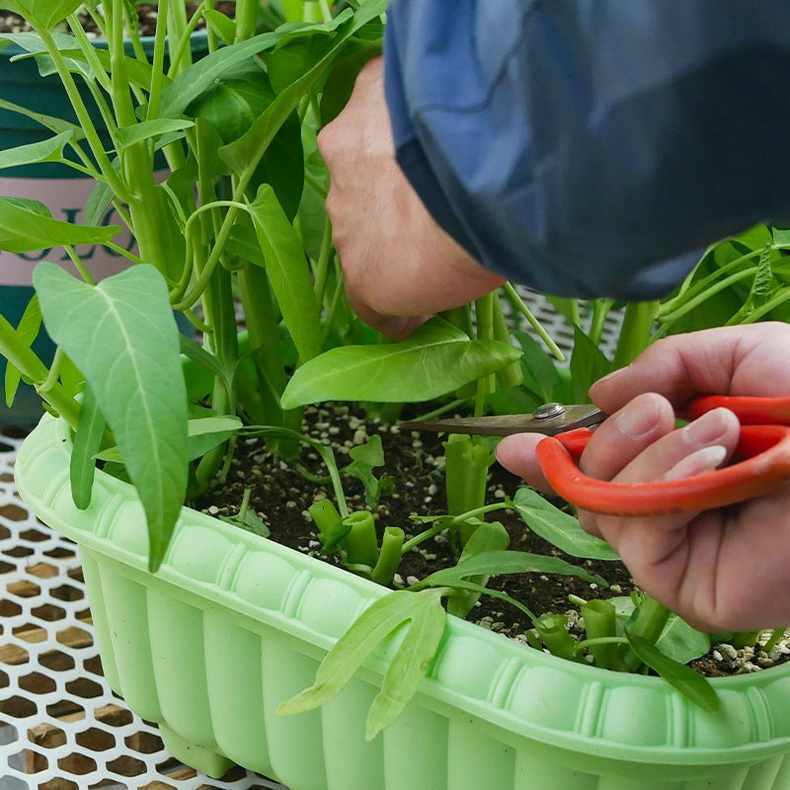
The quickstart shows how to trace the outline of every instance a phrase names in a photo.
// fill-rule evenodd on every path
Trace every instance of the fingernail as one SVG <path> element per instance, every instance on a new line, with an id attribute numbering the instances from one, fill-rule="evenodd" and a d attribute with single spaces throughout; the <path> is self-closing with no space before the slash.
<path id="1" fill-rule="evenodd" d="M 722 464 L 727 456 L 727 450 L 722 444 L 705 447 L 686 457 L 665 474 L 664 479 L 668 481 L 686 478 L 716 469 Z"/>
<path id="2" fill-rule="evenodd" d="M 698 445 L 709 444 L 717 440 L 727 432 L 729 414 L 727 410 L 723 408 L 718 408 L 704 415 L 688 425 L 684 430 L 684 434 L 686 439 L 689 443 Z"/>
<path id="3" fill-rule="evenodd" d="M 654 396 L 642 396 L 631 402 L 619 412 L 616 418 L 616 425 L 622 433 L 633 438 L 638 438 L 650 432 L 655 428 L 658 417 L 658 399 Z"/>

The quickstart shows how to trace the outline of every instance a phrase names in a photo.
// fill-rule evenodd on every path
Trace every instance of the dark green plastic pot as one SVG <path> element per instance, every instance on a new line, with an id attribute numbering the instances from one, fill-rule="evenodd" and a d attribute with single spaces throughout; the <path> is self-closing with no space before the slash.
<path id="1" fill-rule="evenodd" d="M 82 222 L 82 209 L 93 184 L 92 180 L 64 166 L 52 162 L 0 171 L 0 195 L 32 198 L 47 204 L 55 217 L 72 222 Z M 10 59 L 23 52 L 16 45 L 0 49 L 0 98 L 41 113 L 77 122 L 58 76 L 40 77 L 36 63 L 31 59 L 11 63 Z M 30 286 L 32 269 L 37 261 L 43 259 L 58 261 L 66 259 L 61 249 L 26 255 L 0 252 L 0 313 L 16 325 L 33 292 Z M 25 116 L 0 109 L 0 150 L 42 141 L 51 136 L 51 132 Z M 0 424 L 32 424 L 41 414 L 37 397 L 30 387 L 22 385 L 12 412 L 6 408 L 4 398 L 0 396 Z M 79 247 L 79 253 L 98 277 L 107 276 L 123 269 L 123 257 L 104 247 Z M 193 57 L 199 58 L 208 51 L 206 32 L 199 32 L 192 35 Z M 48 363 L 55 348 L 43 331 L 34 348 Z M 82 88 L 82 93 L 95 124 L 101 130 L 103 126 L 99 113 L 86 89 Z M 153 51 L 153 37 L 144 37 L 141 43 L 150 56 Z M 5 361 L 0 357 L 0 392 L 5 374 Z M 110 225 L 114 220 L 111 210 L 102 221 Z"/>

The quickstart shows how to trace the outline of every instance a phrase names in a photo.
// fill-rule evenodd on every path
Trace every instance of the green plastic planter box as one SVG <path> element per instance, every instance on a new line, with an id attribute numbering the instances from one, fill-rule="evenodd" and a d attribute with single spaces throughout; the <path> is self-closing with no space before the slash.
<path id="1" fill-rule="evenodd" d="M 195 511 L 185 508 L 163 568 L 155 577 L 146 571 L 147 540 L 142 510 L 131 486 L 98 472 L 90 509 L 79 512 L 71 501 L 68 474 L 70 439 L 65 424 L 47 415 L 22 446 L 16 467 L 18 489 L 38 517 L 79 544 L 105 673 L 112 688 L 144 719 L 159 722 L 167 748 L 182 761 L 218 777 L 234 762 L 275 778 L 296 790 L 789 790 L 790 778 L 790 664 L 747 676 L 713 680 L 722 702 L 720 714 L 710 715 L 695 707 L 659 679 L 612 673 L 559 660 L 453 617 L 429 679 L 400 720 L 370 744 L 363 739 L 366 714 L 387 661 L 383 653 L 334 701 L 322 710 L 299 717 L 277 717 L 277 705 L 311 683 L 319 659 L 365 607 L 387 591 L 377 585 Z"/>

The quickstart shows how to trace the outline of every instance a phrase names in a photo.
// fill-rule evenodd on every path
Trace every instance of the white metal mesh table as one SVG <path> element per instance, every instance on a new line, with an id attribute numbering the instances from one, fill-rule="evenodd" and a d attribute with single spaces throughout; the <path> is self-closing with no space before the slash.
<path id="1" fill-rule="evenodd" d="M 265 788 L 286 790 L 282 786 L 237 767 L 221 780 L 210 779 L 179 763 L 166 753 L 155 726 L 139 719 L 111 690 L 103 678 L 76 546 L 39 522 L 26 508 L 15 490 L 13 475 L 14 457 L 23 437 L 20 431 L 7 430 L 0 435 L 0 790 L 81 790 L 85 788 L 146 788 L 150 790 L 209 788 Z M 531 294 L 530 305 L 560 346 L 569 351 L 574 334 L 546 301 Z M 620 317 L 612 316 L 607 323 L 605 345 L 610 351 Z"/>

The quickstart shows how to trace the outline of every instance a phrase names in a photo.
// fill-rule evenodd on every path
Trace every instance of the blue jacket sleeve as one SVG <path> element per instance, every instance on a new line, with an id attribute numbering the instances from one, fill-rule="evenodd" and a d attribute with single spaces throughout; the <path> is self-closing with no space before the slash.
<path id="1" fill-rule="evenodd" d="M 649 0 L 394 0 L 389 11 L 385 71 L 386 90 L 399 164 L 436 220 L 481 263 L 511 279 L 555 295 L 639 300 L 662 296 L 681 280 L 704 245 L 761 221 L 781 221 L 790 217 L 790 4 L 785 0 L 688 0 L 678 3 Z"/>

